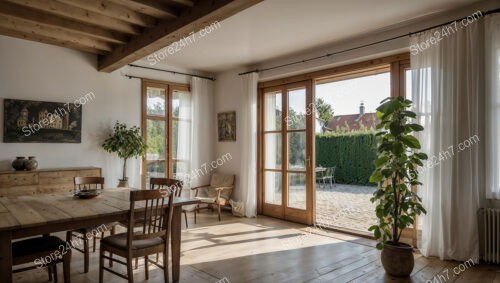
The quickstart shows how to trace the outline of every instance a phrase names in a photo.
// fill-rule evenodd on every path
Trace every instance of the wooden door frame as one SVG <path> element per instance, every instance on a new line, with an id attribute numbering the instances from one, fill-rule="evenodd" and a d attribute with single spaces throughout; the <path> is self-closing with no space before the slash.
<path id="1" fill-rule="evenodd" d="M 286 125 L 286 118 L 288 115 L 288 90 L 303 87 L 306 89 L 306 112 L 312 104 L 313 96 L 312 80 L 303 80 L 305 81 L 295 82 L 279 86 L 273 86 L 259 90 L 258 106 L 259 118 L 263 123 L 258 123 L 258 129 L 259 133 L 258 140 L 258 166 L 259 170 L 258 179 L 258 186 L 261 190 L 258 190 L 258 213 L 295 222 L 304 223 L 311 225 L 314 219 L 313 205 L 314 201 L 314 191 L 313 186 L 314 177 L 312 173 L 312 165 L 315 160 L 312 153 L 313 148 L 312 144 L 313 140 L 311 131 L 314 131 L 313 115 L 306 115 L 306 129 L 296 131 L 306 133 L 306 168 L 305 172 L 301 171 L 294 172 L 288 169 L 288 133 L 290 133 Z M 272 170 L 265 168 L 265 157 L 263 153 L 265 144 L 264 113 L 264 105 L 265 93 L 277 91 L 281 92 L 282 106 L 281 129 L 274 131 L 266 131 L 280 133 L 282 138 L 281 145 L 281 156 L 282 164 L 281 169 Z M 288 177 L 288 173 L 301 173 L 306 175 L 306 204 L 305 209 L 294 208 L 288 207 Z M 282 177 L 282 193 L 280 205 L 265 203 L 264 176 L 264 171 L 269 171 L 280 172 Z M 315 110 L 313 108 L 310 113 Z"/>
<path id="2" fill-rule="evenodd" d="M 178 120 L 172 116 L 172 101 L 173 91 L 177 90 L 180 91 L 190 91 L 190 86 L 162 81 L 145 79 L 141 79 L 141 132 L 144 143 L 147 143 L 147 120 L 156 120 L 165 121 L 165 135 L 166 135 L 164 143 L 165 149 L 165 158 L 164 173 L 166 178 L 172 178 L 173 172 L 172 140 L 173 134 L 172 130 L 173 120 Z M 151 116 L 147 115 L 147 87 L 161 88 L 165 89 L 165 116 Z M 141 171 L 141 185 L 142 189 L 146 189 L 146 171 L 147 167 L 146 158 L 143 156 L 141 163 L 142 166 Z"/>
<path id="3" fill-rule="evenodd" d="M 398 96 L 405 95 L 404 70 L 410 66 L 410 53 L 409 52 L 393 55 L 352 64 L 306 73 L 259 83 L 258 100 L 258 123 L 257 170 L 257 210 L 258 214 L 263 214 L 264 210 L 263 206 L 264 202 L 264 180 L 263 176 L 264 168 L 264 147 L 264 127 L 263 123 L 264 111 L 264 98 L 265 90 L 274 87 L 279 88 L 291 83 L 299 82 L 309 80 L 312 82 L 311 88 L 311 99 L 315 100 L 315 87 L 316 81 L 335 76 L 353 76 L 361 71 L 371 70 L 375 71 L 379 68 L 389 65 L 391 81 L 391 96 Z M 310 215 L 311 219 L 311 224 L 315 222 L 315 213 L 316 208 L 314 183 L 315 175 L 313 173 L 310 182 L 313 187 L 311 201 L 312 206 Z M 307 137 L 311 139 L 311 163 L 315 165 L 315 158 L 314 123 L 312 123 L 312 133 Z M 412 238 L 414 243 L 416 243 L 416 229 L 408 229 L 408 231 L 404 231 L 403 235 L 408 235 Z"/>

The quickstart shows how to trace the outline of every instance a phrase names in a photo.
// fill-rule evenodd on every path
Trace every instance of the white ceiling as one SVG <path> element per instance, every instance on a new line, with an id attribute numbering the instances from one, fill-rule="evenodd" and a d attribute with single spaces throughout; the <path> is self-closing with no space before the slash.
<path id="1" fill-rule="evenodd" d="M 219 27 L 203 38 L 198 33 L 194 42 L 181 48 L 160 62 L 165 65 L 207 72 L 216 72 L 261 62 L 285 55 L 302 51 L 370 32 L 402 22 L 429 14 L 457 8 L 478 1 L 474 0 L 333 0 L 266 0 L 250 8 L 221 22 Z"/>

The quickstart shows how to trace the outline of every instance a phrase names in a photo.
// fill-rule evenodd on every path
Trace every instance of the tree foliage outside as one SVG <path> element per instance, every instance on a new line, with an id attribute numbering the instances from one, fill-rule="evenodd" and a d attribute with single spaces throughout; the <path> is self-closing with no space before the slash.
<path id="1" fill-rule="evenodd" d="M 321 98 L 317 98 L 316 101 L 316 108 L 319 114 L 319 118 L 323 121 L 324 121 L 324 125 L 326 125 L 332 120 L 334 116 L 334 112 L 332 106 L 325 101 Z"/>
<path id="2" fill-rule="evenodd" d="M 418 167 L 423 165 L 422 160 L 427 160 L 427 154 L 419 152 L 421 145 L 417 138 L 413 137 L 414 132 L 422 131 L 424 127 L 411 121 L 416 118 L 416 114 L 408 110 L 413 102 L 402 97 L 394 97 L 383 100 L 377 110 L 377 116 L 381 121 L 377 126 L 378 157 L 375 162 L 376 168 L 369 180 L 378 184 L 378 188 L 371 199 L 372 203 L 376 203 L 376 213 L 379 223 L 368 228 L 374 233 L 374 237 L 381 241 L 377 244 L 377 248 L 382 249 L 387 242 L 398 246 L 402 230 L 415 224 L 415 218 L 426 211 L 421 204 L 422 199 L 412 190 L 412 186 L 423 185 L 418 180 Z"/>
<path id="3" fill-rule="evenodd" d="M 123 180 L 127 180 L 126 173 L 126 167 L 127 159 L 142 156 L 146 153 L 147 145 L 143 141 L 139 127 L 134 126 L 128 129 L 126 123 L 120 123 L 117 121 L 114 126 L 112 132 L 102 145 L 103 149 L 110 153 L 116 153 L 120 158 L 124 160 L 123 171 Z"/>

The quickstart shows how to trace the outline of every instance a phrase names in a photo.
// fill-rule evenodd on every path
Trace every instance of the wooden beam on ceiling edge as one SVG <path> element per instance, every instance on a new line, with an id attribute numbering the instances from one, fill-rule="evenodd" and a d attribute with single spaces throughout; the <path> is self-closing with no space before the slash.
<path id="1" fill-rule="evenodd" d="M 108 55 L 100 56 L 98 62 L 98 71 L 111 72 L 146 56 L 179 40 L 184 37 L 189 36 L 191 32 L 196 32 L 217 21 L 221 21 L 250 7 L 263 1 L 264 0 L 205 0 L 197 3 L 194 7 L 185 9 L 178 18 L 171 20 L 166 19 L 159 22 L 157 26 L 146 30 L 141 34 L 132 37 L 127 45 L 119 46 Z"/>

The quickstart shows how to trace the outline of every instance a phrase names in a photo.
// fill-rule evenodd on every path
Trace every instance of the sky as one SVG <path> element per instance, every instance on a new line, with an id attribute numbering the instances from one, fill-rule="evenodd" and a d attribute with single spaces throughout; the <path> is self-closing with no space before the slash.
<path id="1" fill-rule="evenodd" d="M 371 113 L 376 112 L 376 108 L 380 105 L 380 101 L 390 96 L 390 73 L 385 73 L 346 80 L 335 82 L 316 85 L 316 99 L 321 98 L 331 105 L 334 111 L 334 115 L 358 114 L 361 101 L 363 101 L 365 108 L 365 113 Z"/>

